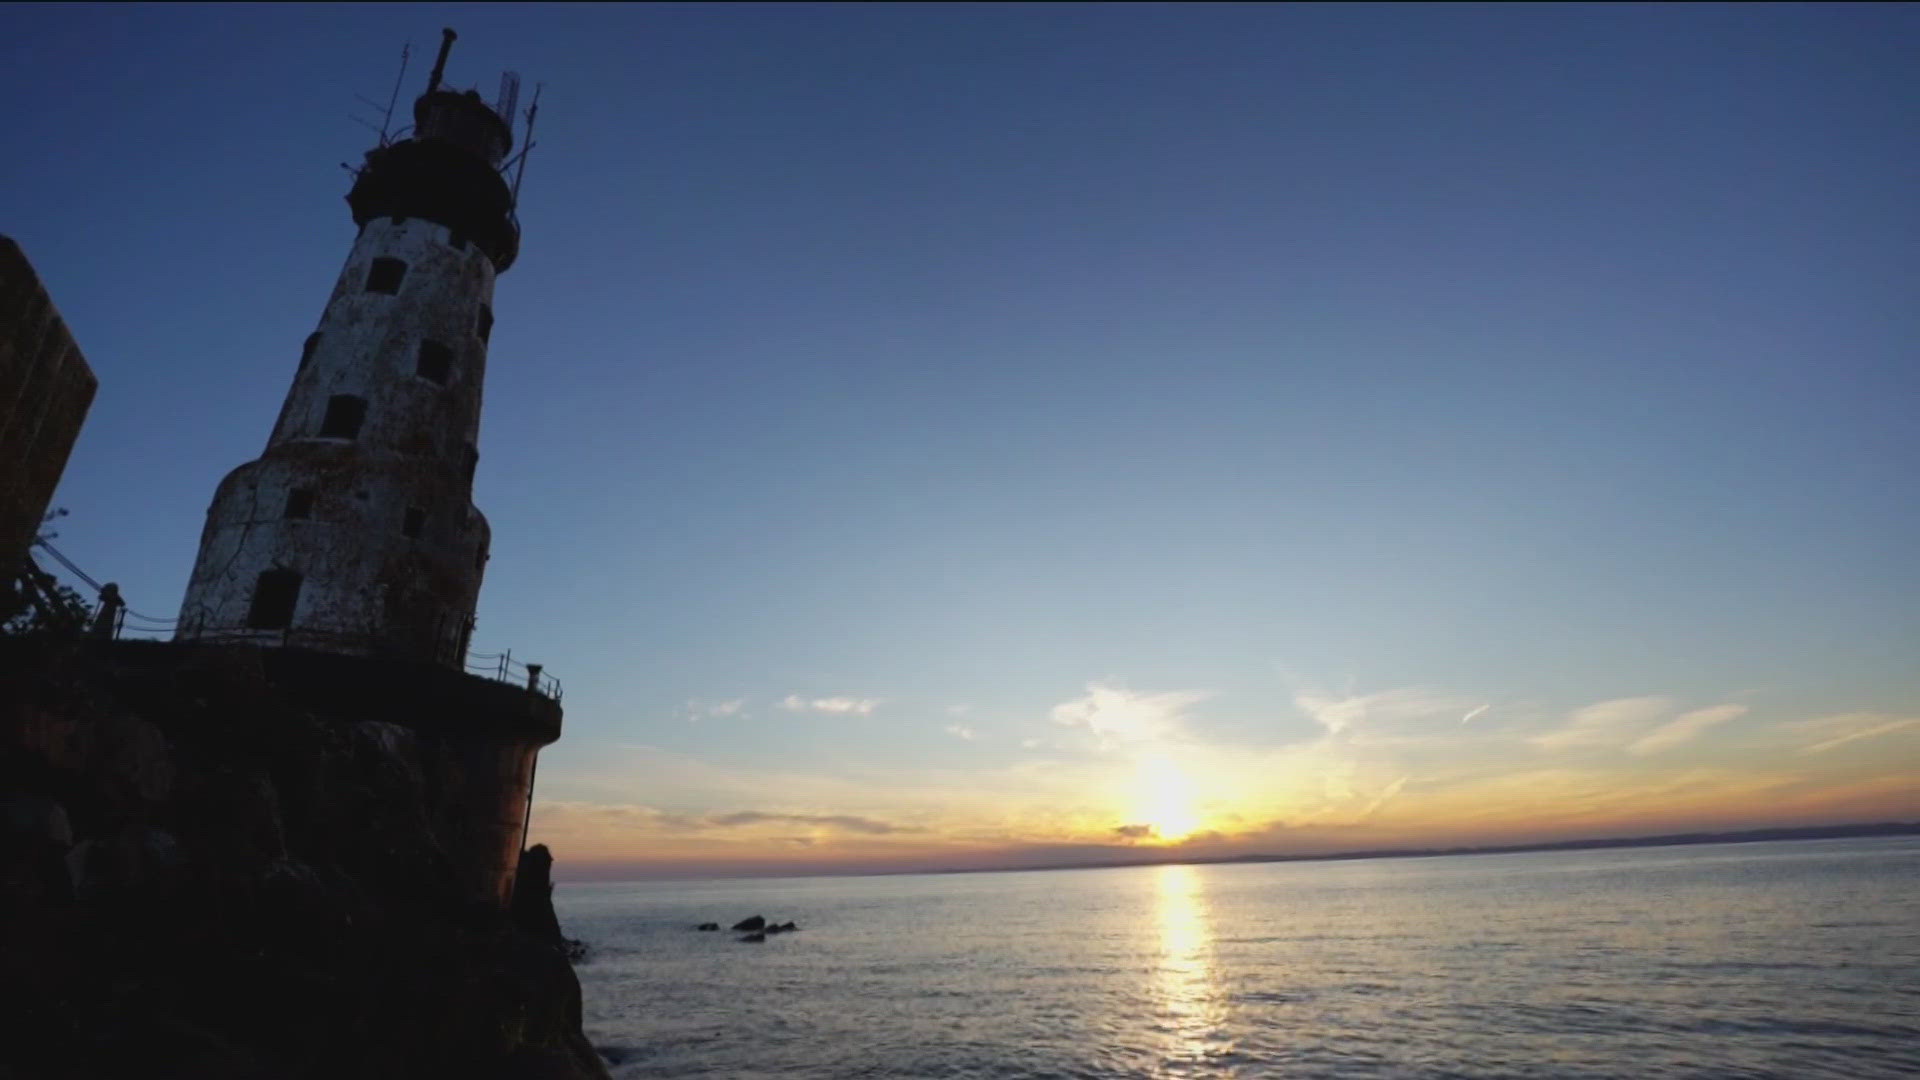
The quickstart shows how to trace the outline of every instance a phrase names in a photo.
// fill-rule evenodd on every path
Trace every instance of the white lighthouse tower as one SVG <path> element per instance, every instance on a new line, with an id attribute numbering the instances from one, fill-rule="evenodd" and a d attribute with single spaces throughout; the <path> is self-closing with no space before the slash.
<path id="1" fill-rule="evenodd" d="M 489 551 L 489 526 L 471 500 L 495 280 L 515 259 L 519 239 L 514 190 L 502 172 L 512 145 L 517 78 L 506 77 L 498 104 L 440 85 L 454 33 L 448 30 L 426 90 L 413 105 L 414 126 L 368 153 L 347 199 L 359 233 L 320 319 L 300 353 L 297 371 L 263 454 L 225 477 L 211 504 L 178 624 L 177 639 L 249 642 L 461 666 Z"/>

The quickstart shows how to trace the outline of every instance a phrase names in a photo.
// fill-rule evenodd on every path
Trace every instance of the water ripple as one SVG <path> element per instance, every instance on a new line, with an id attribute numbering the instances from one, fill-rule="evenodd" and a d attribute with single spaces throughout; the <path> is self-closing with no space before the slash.
<path id="1" fill-rule="evenodd" d="M 1242 865 L 1044 873 L 564 887 L 557 898 L 568 933 L 591 941 L 593 961 L 581 967 L 589 1030 L 615 1077 L 950 1078 L 957 1080 L 1131 1080 L 1135 1078 L 1586 1080 L 1621 1077 L 1879 1080 L 1920 1075 L 1920 925 L 1910 901 L 1920 883 L 1920 841 L 1874 840 L 1356 863 Z M 794 918 L 808 930 L 753 946 L 688 928 L 766 909 Z"/>

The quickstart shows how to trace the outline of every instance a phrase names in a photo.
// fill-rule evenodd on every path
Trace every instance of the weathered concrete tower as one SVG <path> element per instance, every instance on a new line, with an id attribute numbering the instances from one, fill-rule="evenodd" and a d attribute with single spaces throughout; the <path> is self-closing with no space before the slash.
<path id="1" fill-rule="evenodd" d="M 519 239 L 514 190 L 501 168 L 512 148 L 517 77 L 507 76 L 497 105 L 440 85 L 454 32 L 448 30 L 425 92 L 413 104 L 414 126 L 369 152 L 347 199 L 359 233 L 317 327 L 306 339 L 294 379 L 264 452 L 225 477 L 211 504 L 178 624 L 180 640 L 248 641 L 347 654 L 462 665 L 489 549 L 489 527 L 471 500 L 495 280 L 515 259 Z"/>

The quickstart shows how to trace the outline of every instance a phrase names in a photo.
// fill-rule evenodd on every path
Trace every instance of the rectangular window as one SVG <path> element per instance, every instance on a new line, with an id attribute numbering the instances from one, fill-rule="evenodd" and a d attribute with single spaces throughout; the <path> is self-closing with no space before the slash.
<path id="1" fill-rule="evenodd" d="M 416 367 L 416 374 L 422 378 L 440 385 L 445 385 L 449 379 L 453 355 L 452 349 L 436 341 L 424 340 L 419 345 Z"/>
<path id="2" fill-rule="evenodd" d="M 490 335 L 494 320 L 493 314 L 489 305 L 482 303 L 479 308 L 476 325 L 477 332 L 484 344 L 490 341 Z"/>
<path id="3" fill-rule="evenodd" d="M 402 531 L 404 536 L 411 539 L 419 538 L 424 528 L 425 516 L 425 510 L 415 507 L 406 509 Z"/>
<path id="4" fill-rule="evenodd" d="M 268 630 L 286 629 L 291 625 L 303 578 L 295 571 L 279 568 L 263 571 L 258 577 L 249 612 L 248 628 Z"/>
<path id="5" fill-rule="evenodd" d="M 356 438 L 364 421 L 366 409 L 366 399 L 350 395 L 335 395 L 329 399 L 327 408 L 318 437 L 351 439 Z"/>
<path id="6" fill-rule="evenodd" d="M 408 264 L 401 260 L 383 257 L 373 259 L 366 282 L 366 291 L 375 293 L 394 294 L 398 292 Z"/>
<path id="7" fill-rule="evenodd" d="M 285 518 L 302 520 L 311 518 L 314 501 L 314 491 L 310 489 L 294 489 L 289 495 L 285 510 Z"/>

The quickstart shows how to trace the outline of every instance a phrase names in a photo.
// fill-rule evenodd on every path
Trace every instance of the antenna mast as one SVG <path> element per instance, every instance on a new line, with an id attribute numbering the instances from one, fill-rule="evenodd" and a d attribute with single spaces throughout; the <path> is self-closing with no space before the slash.
<path id="1" fill-rule="evenodd" d="M 513 121 L 517 107 L 520 79 L 517 72 L 507 71 L 502 74 L 499 94 L 494 109 L 496 114 L 510 125 Z"/>
<path id="2" fill-rule="evenodd" d="M 401 66 L 383 119 L 380 135 L 380 141 L 383 148 L 388 142 L 391 119 L 408 65 L 410 53 L 410 42 L 403 45 Z"/>
<path id="3" fill-rule="evenodd" d="M 525 136 L 527 141 L 519 156 L 519 160 L 511 192 L 512 200 L 517 207 L 518 192 L 525 168 L 527 156 L 535 145 L 532 138 L 534 125 L 536 119 L 540 94 L 545 83 L 537 83 L 534 95 L 526 115 L 526 129 Z"/>

